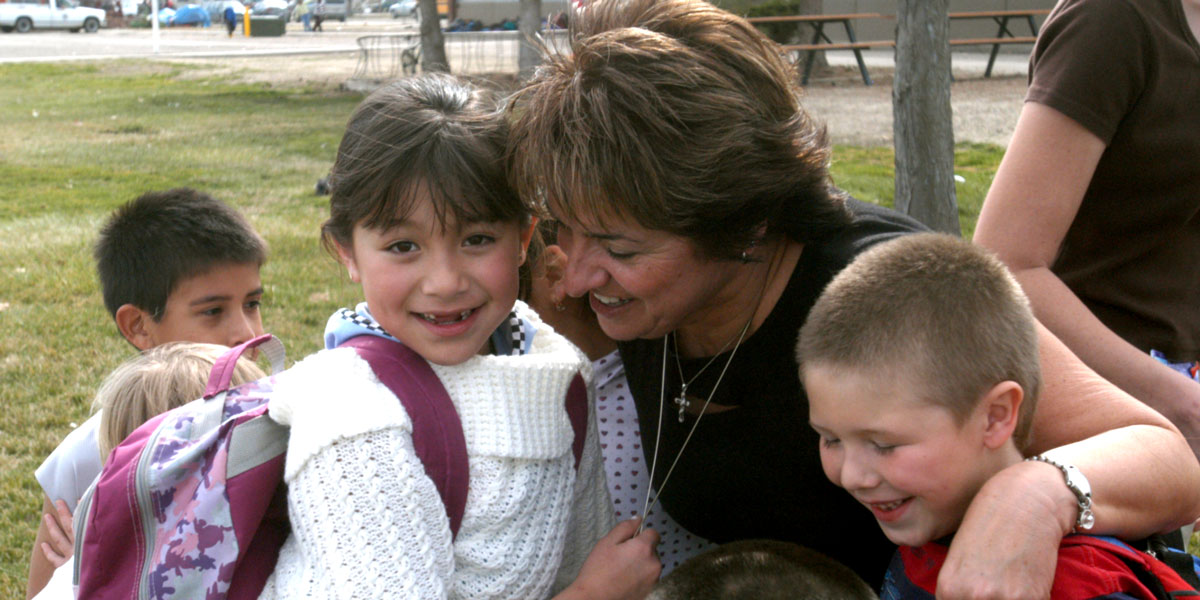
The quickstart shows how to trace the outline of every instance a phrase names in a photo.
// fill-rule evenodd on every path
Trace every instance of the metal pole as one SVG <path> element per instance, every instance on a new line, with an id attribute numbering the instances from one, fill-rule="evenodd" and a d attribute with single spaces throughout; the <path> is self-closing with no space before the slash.
<path id="1" fill-rule="evenodd" d="M 152 31 L 153 53 L 158 55 L 159 51 L 159 38 L 160 34 L 159 29 L 159 0 L 152 0 Z"/>

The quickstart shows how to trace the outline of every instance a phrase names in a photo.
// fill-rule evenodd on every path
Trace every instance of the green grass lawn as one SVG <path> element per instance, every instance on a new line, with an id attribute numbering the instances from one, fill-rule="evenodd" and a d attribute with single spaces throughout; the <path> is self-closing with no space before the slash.
<path id="1" fill-rule="evenodd" d="M 0 598 L 23 597 L 27 562 L 40 507 L 40 491 L 32 472 L 68 431 L 88 417 L 92 393 L 105 374 L 134 352 L 116 331 L 102 305 L 90 252 L 97 228 L 112 208 L 149 190 L 186 185 L 206 191 L 241 209 L 270 243 L 271 257 L 263 272 L 265 326 L 284 340 L 293 359 L 317 349 L 324 320 L 335 308 L 356 303 L 359 294 L 320 247 L 317 232 L 327 210 L 327 198 L 313 195 L 313 183 L 329 169 L 346 120 L 361 95 L 322 89 L 228 83 L 227 79 L 184 77 L 192 67 L 122 61 L 103 65 L 0 65 L 0 118 L 5 130 L 0 143 L 0 331 L 0 535 Z M 861 199 L 891 205 L 893 155 L 889 148 L 836 148 L 832 168 L 837 183 Z M 964 146 L 959 148 L 957 172 L 967 180 L 957 187 L 964 235 L 970 236 L 980 203 L 1003 150 L 989 146 Z"/>

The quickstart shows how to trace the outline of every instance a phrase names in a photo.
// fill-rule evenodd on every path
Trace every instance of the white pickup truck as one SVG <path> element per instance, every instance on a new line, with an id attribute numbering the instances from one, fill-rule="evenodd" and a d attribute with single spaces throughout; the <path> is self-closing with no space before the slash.
<path id="1" fill-rule="evenodd" d="M 107 24 L 104 10 L 79 6 L 75 0 L 11 0 L 6 2 L 0 0 L 0 31 L 7 32 L 15 31 L 25 33 L 35 29 L 68 29 L 73 32 L 81 30 L 93 33 Z"/>

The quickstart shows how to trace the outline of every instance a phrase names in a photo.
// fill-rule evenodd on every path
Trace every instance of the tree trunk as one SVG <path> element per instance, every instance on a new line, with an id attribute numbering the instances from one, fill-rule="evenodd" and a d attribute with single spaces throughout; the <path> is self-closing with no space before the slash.
<path id="1" fill-rule="evenodd" d="M 520 0 L 519 33 L 519 79 L 523 81 L 529 79 L 532 75 L 534 70 L 541 62 L 540 53 L 532 41 L 539 33 L 541 26 L 541 0 Z"/>
<path id="2" fill-rule="evenodd" d="M 897 6 L 896 66 L 893 93 L 895 153 L 895 207 L 936 230 L 961 235 L 953 178 L 954 150 L 950 93 L 949 0 L 899 0 Z"/>
<path id="3" fill-rule="evenodd" d="M 420 14 L 421 69 L 425 72 L 451 72 L 445 51 L 444 38 L 440 26 L 440 19 L 438 15 L 437 0 L 419 0 L 418 7 Z"/>

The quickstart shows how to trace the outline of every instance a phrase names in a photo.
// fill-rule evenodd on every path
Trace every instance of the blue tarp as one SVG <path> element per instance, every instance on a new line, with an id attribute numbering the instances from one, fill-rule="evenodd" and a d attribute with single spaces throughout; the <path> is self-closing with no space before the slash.
<path id="1" fill-rule="evenodd" d="M 171 24 L 176 26 L 183 25 L 199 25 L 205 27 L 211 26 L 211 20 L 207 12 L 201 6 L 194 4 L 188 4 L 178 9 Z"/>
<path id="2" fill-rule="evenodd" d="M 161 25 L 170 25 L 170 24 L 176 13 L 175 9 L 161 7 L 161 4 L 158 13 L 158 19 Z"/>

